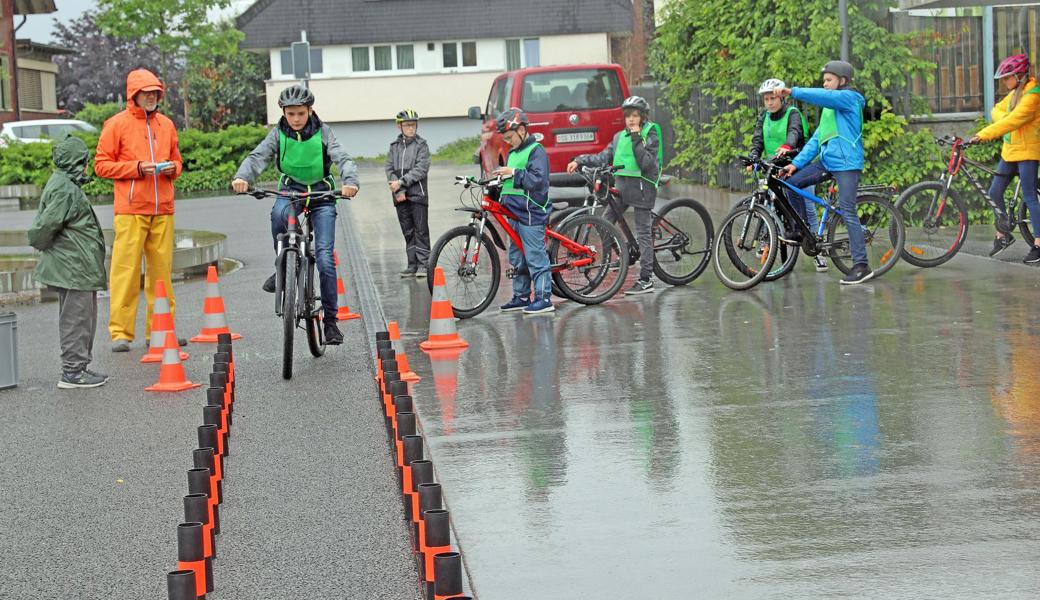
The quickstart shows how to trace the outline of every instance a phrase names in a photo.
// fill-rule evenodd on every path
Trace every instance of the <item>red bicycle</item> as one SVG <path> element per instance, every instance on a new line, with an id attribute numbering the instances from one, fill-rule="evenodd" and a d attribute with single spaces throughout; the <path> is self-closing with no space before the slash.
<path id="1" fill-rule="evenodd" d="M 495 298 L 500 284 L 501 260 L 497 249 L 506 250 L 500 228 L 518 248 L 524 249 L 521 239 L 509 224 L 508 219 L 518 220 L 510 210 L 491 197 L 493 192 L 500 188 L 505 179 L 498 177 L 484 179 L 456 176 L 456 184 L 465 188 L 460 197 L 464 207 L 455 209 L 472 214 L 469 225 L 452 228 L 439 238 L 432 248 L 429 268 L 441 267 L 445 274 L 448 295 L 456 318 L 468 318 L 483 312 Z M 623 285 L 629 266 L 628 249 L 620 231 L 605 219 L 591 215 L 583 215 L 546 231 L 546 237 L 553 281 L 564 296 L 584 305 L 599 304 L 613 297 Z M 433 278 L 429 278 L 429 285 L 432 292 Z M 506 276 L 513 278 L 511 267 Z"/>

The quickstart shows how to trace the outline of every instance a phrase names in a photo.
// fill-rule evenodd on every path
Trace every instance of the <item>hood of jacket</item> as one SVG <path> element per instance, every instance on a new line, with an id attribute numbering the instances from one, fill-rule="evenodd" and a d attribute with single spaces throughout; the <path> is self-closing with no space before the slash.
<path id="1" fill-rule="evenodd" d="M 297 131 L 293 130 L 284 116 L 281 117 L 278 123 L 279 130 L 287 136 L 294 138 L 299 134 L 299 140 L 304 141 L 309 139 L 316 134 L 320 134 L 323 123 L 315 112 L 312 111 L 311 117 L 301 130 Z"/>
<path id="2" fill-rule="evenodd" d="M 78 137 L 70 136 L 52 145 L 52 156 L 54 163 L 58 169 L 68 175 L 70 179 L 80 186 L 90 180 L 90 176 L 86 174 L 85 168 L 89 161 L 89 151 L 84 141 Z"/>
<path id="3" fill-rule="evenodd" d="M 145 111 L 135 103 L 134 99 L 137 94 L 145 88 L 156 87 L 160 88 L 160 101 L 165 92 L 165 89 L 162 83 L 155 74 L 146 69 L 137 69 L 128 73 L 126 87 L 126 102 L 127 108 L 135 117 L 142 118 L 146 117 Z"/>

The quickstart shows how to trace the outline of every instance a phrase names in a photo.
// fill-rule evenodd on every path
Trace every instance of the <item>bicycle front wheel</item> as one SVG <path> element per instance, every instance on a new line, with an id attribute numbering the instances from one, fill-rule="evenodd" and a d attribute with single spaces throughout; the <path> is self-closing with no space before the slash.
<path id="1" fill-rule="evenodd" d="M 561 224 L 555 232 L 567 239 L 566 243 L 554 238 L 549 249 L 549 257 L 553 270 L 552 278 L 566 297 L 576 302 L 588 305 L 601 303 L 613 297 L 623 285 L 629 266 L 628 248 L 618 229 L 603 218 L 590 215 L 580 215 Z"/>
<path id="2" fill-rule="evenodd" d="M 285 253 L 284 268 L 284 292 L 282 307 L 283 331 L 283 340 L 282 375 L 284 379 L 291 379 L 293 368 L 293 339 L 296 326 L 298 291 L 297 279 L 298 273 L 298 257 L 295 252 Z"/>
<path id="3" fill-rule="evenodd" d="M 320 357 L 324 354 L 326 347 L 321 319 L 319 318 L 321 314 L 320 301 L 316 293 L 315 284 L 315 265 L 308 261 L 309 265 L 304 293 L 303 297 L 307 298 L 305 305 L 305 314 L 307 338 L 310 352 L 314 357 Z"/>
<path id="4" fill-rule="evenodd" d="M 651 236 L 654 252 L 653 270 L 656 276 L 664 282 L 674 286 L 685 285 L 699 277 L 709 263 L 714 232 L 711 218 L 707 210 L 698 201 L 688 198 L 680 198 L 667 203 L 653 221 Z"/>
<path id="5" fill-rule="evenodd" d="M 469 226 L 459 226 L 448 231 L 439 239 L 431 250 L 430 267 L 440 267 L 444 273 L 448 298 L 451 303 L 455 317 L 462 319 L 473 317 L 486 309 L 494 299 L 499 287 L 501 266 L 498 253 L 487 234 L 479 236 L 476 228 Z M 432 293 L 434 281 L 432 272 L 427 283 Z"/>
<path id="6" fill-rule="evenodd" d="M 895 208 L 899 211 L 904 223 L 906 239 L 901 258 L 913 265 L 926 268 L 938 266 L 950 260 L 963 246 L 968 234 L 968 211 L 955 189 L 948 189 L 941 181 L 926 181 L 908 187 L 895 201 Z"/>
<path id="7" fill-rule="evenodd" d="M 879 277 L 893 267 L 902 254 L 905 240 L 904 224 L 900 212 L 882 196 L 870 195 L 860 195 L 857 200 L 857 212 L 863 232 L 867 256 L 867 263 L 875 277 Z M 846 274 L 850 271 L 854 264 L 848 232 L 844 219 L 836 213 L 831 216 L 828 226 L 828 250 L 832 261 L 839 270 Z"/>
<path id="8" fill-rule="evenodd" d="M 714 242 L 712 261 L 714 271 L 722 283 L 731 289 L 746 290 L 758 284 L 769 274 L 775 261 L 779 242 L 775 223 L 772 216 L 763 208 L 757 205 L 753 208 L 743 205 L 738 205 L 724 218 Z"/>

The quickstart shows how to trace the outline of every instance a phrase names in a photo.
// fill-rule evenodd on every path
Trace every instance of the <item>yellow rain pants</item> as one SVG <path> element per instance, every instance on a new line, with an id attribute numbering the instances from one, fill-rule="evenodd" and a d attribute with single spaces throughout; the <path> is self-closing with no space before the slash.
<path id="1" fill-rule="evenodd" d="M 135 339 L 135 327 L 140 290 L 140 274 L 142 253 L 145 260 L 145 295 L 147 303 L 145 326 L 145 338 L 150 334 L 156 280 L 163 280 L 169 299 L 171 314 L 175 313 L 175 302 L 171 281 L 174 240 L 174 215 L 155 215 L 121 214 L 114 216 L 113 224 L 115 235 L 112 253 L 110 280 L 110 312 L 109 331 L 113 341 L 121 339 L 131 341 Z"/>

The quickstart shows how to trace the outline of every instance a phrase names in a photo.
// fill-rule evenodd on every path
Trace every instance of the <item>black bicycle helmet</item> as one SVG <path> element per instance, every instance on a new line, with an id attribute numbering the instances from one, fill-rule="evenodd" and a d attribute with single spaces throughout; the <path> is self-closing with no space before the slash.
<path id="1" fill-rule="evenodd" d="M 496 123 L 497 131 L 501 134 L 511 130 L 517 130 L 522 125 L 527 126 L 529 122 L 528 118 L 525 112 L 518 108 L 513 107 L 503 111 L 496 119 Z"/>
<path id="2" fill-rule="evenodd" d="M 419 119 L 419 115 L 415 110 L 411 109 L 405 109 L 398 112 L 395 119 L 398 124 L 405 122 L 417 122 Z"/>
<path id="3" fill-rule="evenodd" d="M 821 70 L 821 74 L 826 73 L 830 73 L 841 78 L 845 78 L 848 83 L 853 82 L 854 71 L 854 67 L 848 62 L 837 60 L 826 62 Z"/>
<path id="4" fill-rule="evenodd" d="M 299 84 L 295 84 L 283 90 L 279 95 L 278 104 L 281 109 L 290 106 L 311 106 L 315 103 L 315 98 L 312 92 L 307 88 Z"/>
<path id="5" fill-rule="evenodd" d="M 624 100 L 621 106 L 621 110 L 636 109 L 640 111 L 645 115 L 649 114 L 650 108 L 649 103 L 643 97 L 637 96 L 630 96 Z"/>

